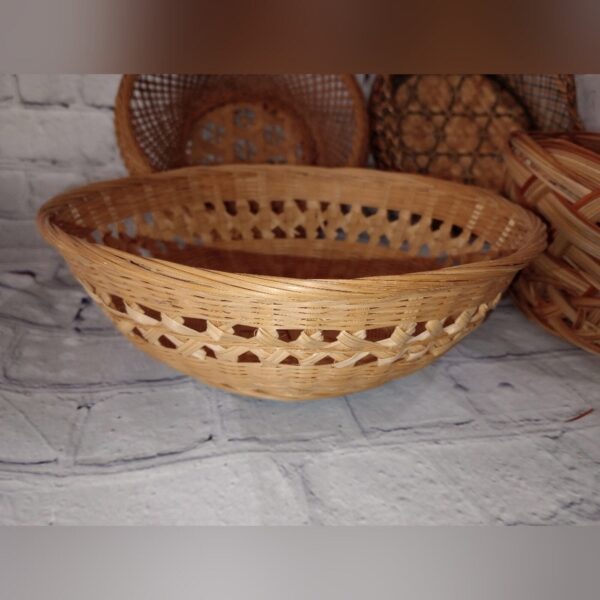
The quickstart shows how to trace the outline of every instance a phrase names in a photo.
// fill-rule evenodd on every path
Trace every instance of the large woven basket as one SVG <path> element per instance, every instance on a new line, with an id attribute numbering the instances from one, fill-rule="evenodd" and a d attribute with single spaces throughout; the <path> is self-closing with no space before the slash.
<path id="1" fill-rule="evenodd" d="M 545 253 L 536 258 L 520 276 L 514 287 L 514 293 L 519 305 L 529 317 L 553 333 L 588 351 L 600 354 L 600 153 L 600 134 L 582 133 L 557 137 L 517 135 L 513 137 L 507 150 L 506 161 L 509 175 L 507 188 L 510 196 L 525 206 L 538 212 L 549 225 L 549 244 Z"/>
<path id="2" fill-rule="evenodd" d="M 510 134 L 519 130 L 564 131 L 578 128 L 581 124 L 577 113 L 574 80 L 572 75 L 416 75 L 410 76 L 386 75 L 377 77 L 374 83 L 369 103 L 372 137 L 372 150 L 377 166 L 382 169 L 429 174 L 447 179 L 484 186 L 497 191 L 503 190 L 505 169 L 502 153 Z"/>
<path id="3" fill-rule="evenodd" d="M 233 165 L 226 167 L 198 167 L 92 185 L 59 196 L 42 207 L 37 220 L 44 237 L 63 254 L 76 277 L 117 326 L 136 346 L 171 366 L 215 386 L 248 395 L 275 399 L 300 400 L 344 394 L 375 386 L 428 365 L 481 323 L 518 271 L 545 247 L 545 227 L 536 216 L 511 202 L 485 190 L 418 176 L 384 173 L 370 170 L 306 167 Z"/>
<path id="4" fill-rule="evenodd" d="M 327 166 L 361 166 L 366 159 L 368 148 L 368 125 L 364 98 L 356 80 L 352 75 L 332 74 L 283 74 L 279 75 L 125 75 L 122 79 L 115 105 L 115 121 L 118 144 L 125 163 L 131 174 L 144 174 L 192 165 L 208 165 L 237 163 L 312 164 Z"/>

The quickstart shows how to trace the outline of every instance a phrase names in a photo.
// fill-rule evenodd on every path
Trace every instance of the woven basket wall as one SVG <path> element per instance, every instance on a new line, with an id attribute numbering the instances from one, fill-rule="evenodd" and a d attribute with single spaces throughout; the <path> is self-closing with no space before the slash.
<path id="1" fill-rule="evenodd" d="M 517 135 L 511 140 L 506 157 L 508 172 L 508 192 L 512 198 L 541 215 L 549 225 L 549 245 L 545 253 L 536 258 L 520 276 L 514 287 L 514 294 L 519 305 L 529 317 L 553 333 L 590 352 L 600 354 L 600 153 L 600 134 L 581 133 L 556 137 Z"/>
<path id="2" fill-rule="evenodd" d="M 580 121 L 576 111 L 575 83 L 572 75 L 420 75 L 408 76 L 387 75 L 378 77 L 374 83 L 369 105 L 371 128 L 371 147 L 377 166 L 383 169 L 422 173 L 471 184 L 477 184 L 500 192 L 504 186 L 505 172 L 502 151 L 510 134 L 519 130 L 562 131 L 580 128 Z"/>
<path id="3" fill-rule="evenodd" d="M 428 178 L 356 169 L 240 165 L 225 167 L 198 167 L 92 185 L 57 197 L 40 209 L 38 223 L 45 238 L 61 251 L 76 277 L 123 334 L 142 350 L 173 367 L 213 385 L 251 396 L 295 400 L 334 396 L 375 386 L 428 365 L 481 323 L 518 271 L 544 248 L 546 234 L 541 220 L 512 202 L 481 189 Z"/>
<path id="4" fill-rule="evenodd" d="M 196 164 L 209 165 L 239 163 L 316 164 L 327 166 L 361 166 L 365 160 L 368 150 L 368 123 L 363 95 L 353 75 L 327 74 L 283 74 L 279 75 L 126 75 L 122 79 L 115 105 L 115 120 L 118 143 L 124 161 L 131 174 L 143 174 Z"/>

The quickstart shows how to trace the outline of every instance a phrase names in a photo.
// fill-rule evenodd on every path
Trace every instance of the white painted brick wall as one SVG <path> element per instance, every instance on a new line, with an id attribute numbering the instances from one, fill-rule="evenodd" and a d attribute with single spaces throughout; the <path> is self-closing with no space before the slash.
<path id="1" fill-rule="evenodd" d="M 41 202 L 69 187 L 125 173 L 114 142 L 112 107 L 119 77 L 111 75 L 60 76 L 0 75 L 0 524 L 321 524 L 598 523 L 600 519 L 600 377 L 597 359 L 533 326 L 506 299 L 481 327 L 426 370 L 367 392 L 313 403 L 283 404 L 242 398 L 195 382 L 138 351 L 118 334 L 69 273 L 61 259 L 38 238 L 32 219 Z M 587 126 L 600 130 L 600 76 L 579 76 L 579 103 Z"/>
<path id="2" fill-rule="evenodd" d="M 33 216 L 41 204 L 58 193 L 87 182 L 123 176 L 126 172 L 116 147 L 113 120 L 113 105 L 119 81 L 119 75 L 16 75 L 2 74 L 0 78 L 0 248 L 17 247 L 40 247 L 44 245 L 35 228 Z"/>
<path id="3" fill-rule="evenodd" d="M 49 75 L 23 74 L 18 76 L 18 88 L 21 101 L 25 104 L 33 104 L 50 105 L 54 104 L 67 105 L 76 103 L 79 98 L 79 90 L 81 86 L 80 76 L 76 75 Z"/>
<path id="4" fill-rule="evenodd" d="M 20 107 L 0 112 L 0 136 L 3 142 L 0 148 L 0 161 L 24 161 L 58 165 L 71 169 L 76 166 L 88 166 L 105 165 L 115 158 L 115 145 L 112 115 L 108 112 L 100 111 L 91 111 L 73 108 L 66 109 L 49 106 L 42 110 L 31 109 Z"/>
<path id="5" fill-rule="evenodd" d="M 8 105 L 13 99 L 15 95 L 16 76 L 11 74 L 0 74 L 0 106 L 4 105 Z"/>
<path id="6" fill-rule="evenodd" d="M 89 106 L 113 108 L 118 88 L 119 77 L 115 76 L 97 75 L 84 75 L 82 78 L 82 97 L 85 104 Z"/>
<path id="7" fill-rule="evenodd" d="M 13 216 L 26 218 L 32 214 L 30 203 L 30 192 L 27 177 L 24 171 L 16 170 L 0 171 L 0 190 L 2 190 L 2 201 L 0 204 L 0 218 Z"/>

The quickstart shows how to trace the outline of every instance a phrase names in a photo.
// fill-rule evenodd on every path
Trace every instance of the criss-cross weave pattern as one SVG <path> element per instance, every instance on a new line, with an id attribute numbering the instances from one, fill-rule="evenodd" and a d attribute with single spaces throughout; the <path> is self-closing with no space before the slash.
<path id="1" fill-rule="evenodd" d="M 445 352 L 480 323 L 520 268 L 544 248 L 545 232 L 540 220 L 520 207 L 485 190 L 417 176 L 382 173 L 366 170 L 276 166 L 230 166 L 193 168 L 97 184 L 61 195 L 40 209 L 39 224 L 45 238 L 62 252 L 75 275 L 118 327 L 136 346 L 174 367 L 214 385 L 249 395 L 292 400 L 325 397 L 365 389 L 421 368 Z"/>
<path id="2" fill-rule="evenodd" d="M 511 132 L 531 130 L 558 132 L 579 129 L 581 125 L 576 106 L 575 83 L 572 75 L 418 75 L 409 76 L 384 75 L 376 77 L 369 102 L 373 154 L 378 168 L 428 174 L 466 183 L 473 183 L 498 191 L 503 189 L 505 177 L 503 151 Z"/>
<path id="3" fill-rule="evenodd" d="M 581 129 L 582 125 L 577 109 L 575 80 L 572 74 L 507 74 L 495 76 L 496 78 L 514 92 L 521 100 L 531 116 L 534 130 L 541 132 L 562 132 Z"/>
<path id="4" fill-rule="evenodd" d="M 379 167 L 410 172 L 417 172 L 500 190 L 505 180 L 501 149 L 511 132 L 529 127 L 529 119 L 525 109 L 515 97 L 492 79 L 479 75 L 419 75 L 408 77 L 387 76 L 376 79 L 370 103 L 370 108 L 374 156 Z"/>
<path id="5" fill-rule="evenodd" d="M 520 276 L 513 290 L 519 305 L 529 317 L 550 331 L 591 352 L 600 354 L 600 153 L 600 135 L 591 133 L 578 133 L 556 137 L 517 135 L 511 141 L 506 157 L 509 177 L 507 186 L 510 196 L 527 207 L 538 212 L 549 224 L 549 244 L 545 253 L 536 258 Z"/>
<path id="6" fill-rule="evenodd" d="M 131 174 L 143 174 L 196 164 L 208 165 L 237 163 L 316 164 L 327 166 L 359 166 L 365 161 L 368 147 L 368 128 L 364 98 L 354 76 L 335 74 L 224 75 L 194 75 L 158 74 L 154 75 L 126 75 L 122 79 L 115 105 L 115 121 L 118 144 L 125 163 Z"/>

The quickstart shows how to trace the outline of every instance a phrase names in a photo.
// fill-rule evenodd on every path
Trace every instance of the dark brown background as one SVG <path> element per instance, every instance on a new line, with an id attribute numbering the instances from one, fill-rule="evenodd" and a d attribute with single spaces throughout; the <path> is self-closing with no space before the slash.
<path id="1" fill-rule="evenodd" d="M 380 1 L 306 0 L 300 2 L 257 0 L 253 2 L 169 0 L 56 0 L 45 2 L 30 0 L 3 0 L 0 7 L 0 71 L 9 72 L 300 72 L 581 72 L 595 72 L 600 66 L 599 36 L 600 4 L 594 0 L 508 0 L 493 3 L 470 0 L 405 2 Z"/>

